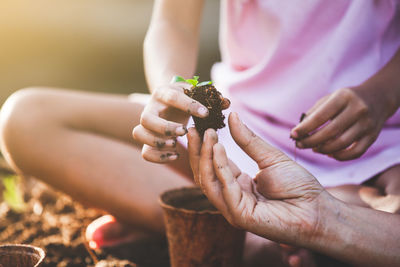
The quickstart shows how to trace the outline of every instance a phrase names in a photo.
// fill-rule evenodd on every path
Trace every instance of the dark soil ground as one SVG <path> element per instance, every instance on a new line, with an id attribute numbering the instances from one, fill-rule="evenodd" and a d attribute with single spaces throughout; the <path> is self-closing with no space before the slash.
<path id="1" fill-rule="evenodd" d="M 63 267 L 94 266 L 98 267 L 113 266 L 169 266 L 167 245 L 165 240 L 155 240 L 147 239 L 124 245 L 115 248 L 102 250 L 91 250 L 87 245 L 84 238 L 84 232 L 87 225 L 94 219 L 104 214 L 96 210 L 85 207 L 75 202 L 67 196 L 53 190 L 47 186 L 32 179 L 23 179 L 24 197 L 28 207 L 23 213 L 18 213 L 10 209 L 5 201 L 0 202 L 0 245 L 7 244 L 29 244 L 43 248 L 47 254 L 43 263 L 43 267 Z M 0 177 L 8 174 L 9 170 L 0 167 Z"/>
<path id="2" fill-rule="evenodd" d="M 84 232 L 88 223 L 104 214 L 97 210 L 83 206 L 65 195 L 54 190 L 32 178 L 24 178 L 21 183 L 27 205 L 26 210 L 21 213 L 14 212 L 1 197 L 1 178 L 12 173 L 0 156 L 0 245 L 9 244 L 27 244 L 40 247 L 45 250 L 46 256 L 41 267 L 112 267 L 128 266 L 147 267 L 169 267 L 169 260 L 167 244 L 166 240 L 154 239 L 144 239 L 116 247 L 100 250 L 93 250 L 88 247 L 84 237 Z M 327 267 L 345 267 L 350 266 L 320 255 L 316 255 L 317 265 Z M 253 266 L 264 266 L 264 264 L 256 264 Z"/>

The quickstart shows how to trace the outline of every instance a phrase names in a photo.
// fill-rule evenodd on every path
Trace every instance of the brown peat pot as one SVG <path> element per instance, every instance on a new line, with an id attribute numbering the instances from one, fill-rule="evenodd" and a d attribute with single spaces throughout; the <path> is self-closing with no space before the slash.
<path id="1" fill-rule="evenodd" d="M 194 267 L 198 266 L 207 267 L 241 267 L 244 242 L 245 232 L 230 225 L 220 213 L 212 205 L 198 187 L 185 187 L 164 192 L 160 197 L 160 202 L 163 209 L 169 248 L 171 267 Z"/>
<path id="2" fill-rule="evenodd" d="M 0 267 L 39 267 L 45 256 L 44 251 L 40 248 L 29 245 L 25 245 L 19 244 L 17 245 L 4 245 L 0 246 Z"/>

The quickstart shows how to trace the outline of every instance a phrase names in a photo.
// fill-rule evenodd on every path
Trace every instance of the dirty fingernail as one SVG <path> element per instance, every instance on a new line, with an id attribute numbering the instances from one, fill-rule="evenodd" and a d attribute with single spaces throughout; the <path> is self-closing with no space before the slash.
<path id="1" fill-rule="evenodd" d="M 174 160 L 178 158 L 179 156 L 179 154 L 177 153 L 168 153 L 164 154 L 161 154 L 160 157 L 161 160 L 164 161 L 167 159 L 170 160 Z"/>
<path id="2" fill-rule="evenodd" d="M 166 143 L 167 142 L 161 141 L 156 141 L 155 143 L 157 148 L 159 149 L 163 147 Z"/>
<path id="3" fill-rule="evenodd" d="M 208 115 L 209 112 L 207 108 L 203 107 L 199 107 L 201 108 L 198 108 L 198 111 L 199 115 L 204 116 Z"/>
<path id="4" fill-rule="evenodd" d="M 171 154 L 167 153 L 168 158 L 171 160 L 175 160 L 179 157 L 179 153 Z"/>
<path id="5" fill-rule="evenodd" d="M 176 140 L 172 139 L 169 139 L 165 141 L 165 144 L 168 146 L 175 147 L 176 143 Z"/>
<path id="6" fill-rule="evenodd" d="M 179 135 L 183 135 L 187 133 L 187 128 L 185 126 L 181 126 L 176 129 L 176 134 Z"/>

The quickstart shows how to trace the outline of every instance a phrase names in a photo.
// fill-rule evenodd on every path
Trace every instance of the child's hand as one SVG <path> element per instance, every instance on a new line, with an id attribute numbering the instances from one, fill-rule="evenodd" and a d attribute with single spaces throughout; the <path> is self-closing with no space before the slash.
<path id="1" fill-rule="evenodd" d="M 146 105 L 141 115 L 140 124 L 134 128 L 133 133 L 134 139 L 143 144 L 142 153 L 144 159 L 158 163 L 165 163 L 177 159 L 179 155 L 176 152 L 176 137 L 187 134 L 186 124 L 190 115 L 205 118 L 208 114 L 208 109 L 198 102 L 185 95 L 183 90 L 191 85 L 182 82 L 160 87 L 155 90 L 152 94 L 150 102 Z"/>
<path id="2" fill-rule="evenodd" d="M 311 148 L 316 152 L 329 155 L 338 160 L 349 160 L 357 158 L 364 154 L 367 150 L 377 138 L 386 120 L 391 115 L 384 94 L 376 90 L 365 88 L 358 87 L 354 88 L 345 88 L 337 91 L 323 98 L 314 105 L 308 112 L 304 120 L 291 131 L 291 137 L 297 140 L 296 145 L 300 148 Z"/>
<path id="3" fill-rule="evenodd" d="M 303 168 L 291 160 L 283 153 L 267 144 L 242 124 L 237 115 L 232 113 L 229 118 L 230 131 L 236 143 L 258 164 L 260 171 L 254 179 L 243 173 L 228 159 L 223 146 L 217 142 L 217 136 L 214 130 L 208 129 L 205 134 L 203 144 L 194 128 L 189 129 L 188 139 L 190 161 L 196 182 L 203 190 L 209 199 L 222 213 L 230 223 L 259 235 L 275 241 L 298 245 L 302 242 L 314 237 L 320 220 L 323 220 L 321 204 L 321 198 L 328 195 L 314 177 Z"/>

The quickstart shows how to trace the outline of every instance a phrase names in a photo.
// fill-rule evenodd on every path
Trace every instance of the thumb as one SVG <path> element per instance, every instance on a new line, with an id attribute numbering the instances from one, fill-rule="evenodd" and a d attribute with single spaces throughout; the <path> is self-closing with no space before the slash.
<path id="1" fill-rule="evenodd" d="M 240 146 L 242 150 L 252 158 L 257 163 L 259 168 L 262 169 L 267 168 L 278 163 L 290 160 L 286 155 L 279 150 L 270 145 L 264 141 L 249 129 L 239 118 L 237 113 L 233 112 L 229 116 L 229 124 L 230 132 L 232 136 L 236 143 Z"/>

